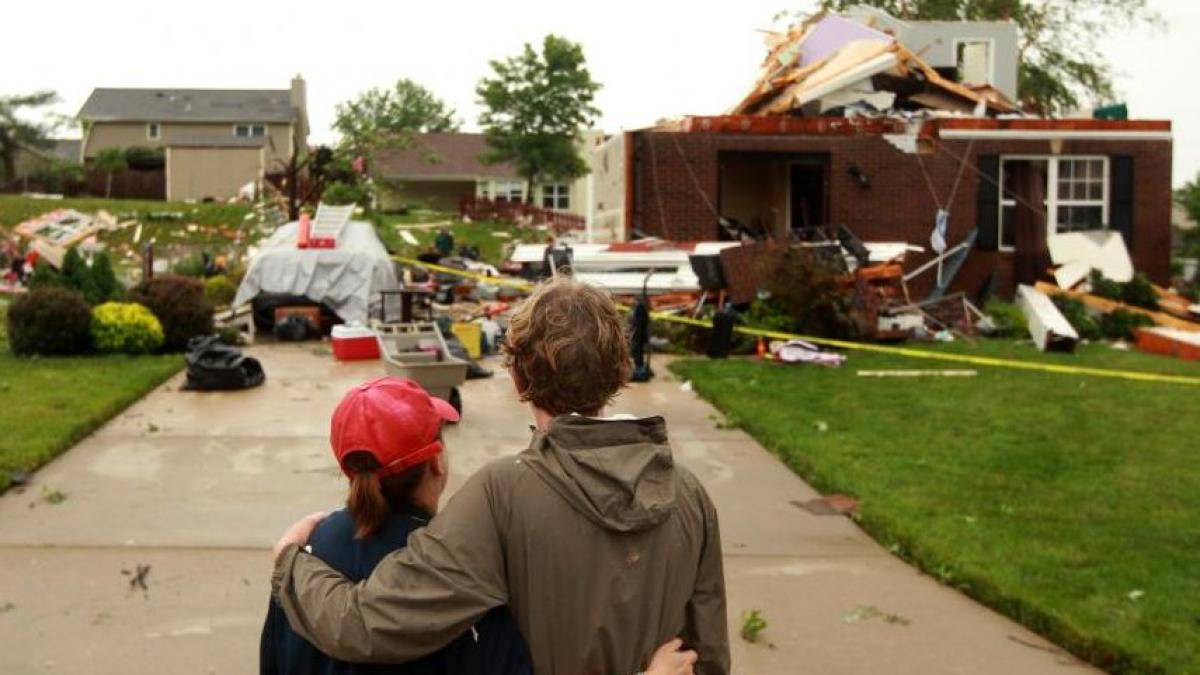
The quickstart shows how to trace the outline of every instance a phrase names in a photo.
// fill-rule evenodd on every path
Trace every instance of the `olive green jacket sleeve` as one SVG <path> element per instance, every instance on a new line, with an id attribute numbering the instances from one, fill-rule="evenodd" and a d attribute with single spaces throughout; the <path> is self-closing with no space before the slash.
<path id="1" fill-rule="evenodd" d="M 429 525 L 411 535 L 406 548 L 383 559 L 369 578 L 356 585 L 296 546 L 288 546 L 277 560 L 271 586 L 293 629 L 328 655 L 344 661 L 371 663 L 403 663 L 433 652 L 455 639 L 491 608 L 506 604 L 508 595 L 500 533 L 496 525 L 486 471 L 481 471 L 468 481 Z"/>
<path id="2" fill-rule="evenodd" d="M 694 591 L 686 607 L 686 622 L 684 633 L 685 645 L 698 651 L 698 660 L 694 667 L 696 675 L 725 675 L 730 672 L 731 660 L 728 636 L 726 598 L 720 535 L 716 510 L 706 494 L 701 492 L 701 502 L 704 513 L 706 530 Z"/>

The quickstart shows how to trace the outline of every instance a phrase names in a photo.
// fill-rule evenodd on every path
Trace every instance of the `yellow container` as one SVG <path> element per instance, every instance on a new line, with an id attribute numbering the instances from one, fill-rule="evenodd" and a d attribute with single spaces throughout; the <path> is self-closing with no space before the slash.
<path id="1" fill-rule="evenodd" d="M 479 324 L 471 322 L 456 322 L 451 325 L 451 332 L 456 336 L 466 349 L 469 356 L 473 359 L 479 359 L 482 355 L 482 330 Z"/>

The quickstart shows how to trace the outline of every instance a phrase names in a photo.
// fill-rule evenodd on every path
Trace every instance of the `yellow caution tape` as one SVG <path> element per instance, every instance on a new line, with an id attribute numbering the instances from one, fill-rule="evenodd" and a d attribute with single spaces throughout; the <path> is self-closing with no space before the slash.
<path id="1" fill-rule="evenodd" d="M 921 359 L 1070 375 L 1084 375 L 1136 381 L 1200 385 L 1200 377 L 1097 368 L 992 357 L 938 352 L 912 348 L 801 335 L 736 325 L 735 332 L 751 336 L 787 341 L 796 339 L 841 349 L 871 352 Z M 494 277 L 399 256 L 392 257 L 399 262 L 489 283 L 527 290 L 535 284 L 525 280 Z M 713 322 L 651 310 L 650 315 L 652 319 L 711 329 Z M 618 305 L 624 312 L 630 307 Z"/>

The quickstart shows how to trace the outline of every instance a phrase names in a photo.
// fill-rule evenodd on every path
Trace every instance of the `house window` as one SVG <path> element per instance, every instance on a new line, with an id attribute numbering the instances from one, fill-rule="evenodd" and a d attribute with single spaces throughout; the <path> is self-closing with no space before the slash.
<path id="1" fill-rule="evenodd" d="M 570 208 L 570 186 L 566 183 L 550 183 L 542 186 L 542 208 L 558 210 L 566 210 Z"/>
<path id="2" fill-rule="evenodd" d="M 266 134 L 266 128 L 264 124 L 236 124 L 234 127 L 234 136 L 241 138 L 251 138 L 264 137 Z"/>
<path id="3" fill-rule="evenodd" d="M 1055 220 L 1057 233 L 1107 228 L 1107 208 L 1108 164 L 1106 158 L 1062 158 L 1057 161 L 1056 191 Z"/>
<path id="4" fill-rule="evenodd" d="M 1010 156 L 1002 158 L 1000 182 L 1002 190 L 1000 202 L 999 241 L 1002 250 L 1013 250 L 1015 242 L 1012 228 L 1017 209 L 1019 189 L 1016 183 L 1016 163 L 1022 162 L 1045 174 L 1044 200 L 1040 206 L 1046 215 L 1047 235 L 1060 234 L 1074 231 L 1104 229 L 1108 227 L 1109 191 L 1109 162 L 1107 157 L 1079 157 Z"/>
<path id="5" fill-rule="evenodd" d="M 476 194 L 477 198 L 486 200 L 490 199 L 490 184 L 486 182 L 477 182 Z"/>
<path id="6" fill-rule="evenodd" d="M 160 125 L 156 122 L 152 122 L 146 124 L 146 135 L 148 140 L 160 140 Z"/>
<path id="7" fill-rule="evenodd" d="M 495 193 L 494 197 L 497 201 L 520 202 L 524 202 L 525 190 L 525 184 L 520 181 L 499 181 L 494 184 Z"/>

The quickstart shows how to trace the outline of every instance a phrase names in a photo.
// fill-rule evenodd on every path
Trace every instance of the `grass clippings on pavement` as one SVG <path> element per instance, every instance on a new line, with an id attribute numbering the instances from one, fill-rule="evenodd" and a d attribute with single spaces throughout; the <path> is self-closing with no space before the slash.
<path id="1" fill-rule="evenodd" d="M 852 352 L 843 368 L 777 365 L 753 360 L 683 361 L 671 365 L 677 375 L 821 491 L 846 493 L 859 499 L 857 521 L 880 542 L 936 577 L 1012 617 L 1091 662 L 1116 672 L 1198 672 L 1200 657 L 1200 466 L 1196 449 L 1200 431 L 1200 387 L 988 368 L 971 378 L 867 378 L 855 376 L 858 369 L 912 368 L 912 361 L 893 355 Z M 982 355 L 1188 375 L 1200 375 L 1200 364 L 1112 349 L 1106 345 L 1082 345 L 1076 355 L 1040 354 L 1029 344 L 989 340 L 973 346 L 959 343 L 939 348 Z"/>

